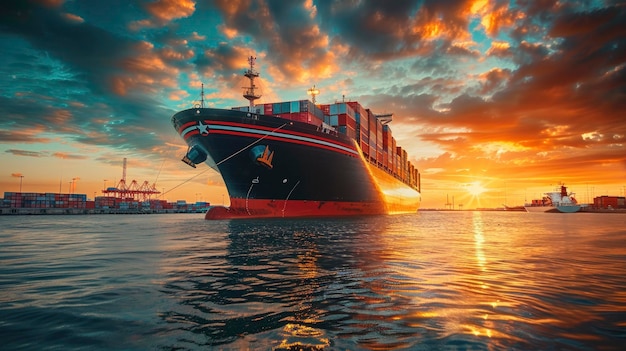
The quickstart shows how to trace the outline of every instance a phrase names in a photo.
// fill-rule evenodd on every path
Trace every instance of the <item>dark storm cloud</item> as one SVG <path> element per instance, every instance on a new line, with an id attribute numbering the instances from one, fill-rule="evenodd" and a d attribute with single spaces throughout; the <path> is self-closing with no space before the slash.
<path id="1" fill-rule="evenodd" d="M 419 38 L 410 34 L 411 19 L 417 10 L 416 1 L 349 1 L 345 2 L 335 1 L 319 1 L 318 7 L 323 23 L 329 27 L 337 37 L 350 45 L 351 53 L 364 53 L 375 56 L 382 56 L 395 53 L 409 49 Z"/>
<path id="2" fill-rule="evenodd" d="M 58 9 L 39 6 L 35 2 L 10 0 L 3 3 L 2 9 L 0 30 L 5 33 L 16 35 L 28 41 L 33 47 L 46 52 L 84 74 L 96 90 L 107 92 L 107 79 L 109 74 L 120 70 L 119 62 L 132 48 L 132 43 L 125 38 L 116 36 L 109 32 L 86 23 L 77 23 L 66 19 Z"/>
<path id="3" fill-rule="evenodd" d="M 364 56 L 379 59 L 390 59 L 412 55 L 427 55 L 438 51 L 464 55 L 474 55 L 469 51 L 450 45 L 450 39 L 467 30 L 467 17 L 464 11 L 467 6 L 467 1 L 414 1 L 410 0 L 390 1 L 367 0 L 361 1 L 339 1 L 329 0 L 316 2 L 324 28 L 328 28 L 334 37 L 348 45 L 350 49 L 351 56 Z M 435 33 L 440 37 L 433 42 L 426 39 Z"/>

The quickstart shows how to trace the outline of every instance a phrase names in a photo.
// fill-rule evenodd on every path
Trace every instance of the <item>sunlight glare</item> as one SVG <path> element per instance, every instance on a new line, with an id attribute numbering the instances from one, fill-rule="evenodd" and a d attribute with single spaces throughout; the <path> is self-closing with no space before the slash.
<path id="1" fill-rule="evenodd" d="M 476 196 L 477 196 L 485 192 L 486 190 L 480 182 L 476 181 L 467 185 L 467 190 L 471 195 Z"/>

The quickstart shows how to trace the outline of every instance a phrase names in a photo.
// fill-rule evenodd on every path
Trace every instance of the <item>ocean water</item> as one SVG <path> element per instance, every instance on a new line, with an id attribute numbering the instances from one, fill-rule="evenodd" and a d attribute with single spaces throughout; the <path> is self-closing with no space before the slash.
<path id="1" fill-rule="evenodd" d="M 464 211 L 460 212 L 422 212 L 418 214 L 337 219 L 204 221 L 202 214 L 38 216 L 0 216 L 0 350 L 621 350 L 626 343 L 626 214 L 557 214 Z"/>

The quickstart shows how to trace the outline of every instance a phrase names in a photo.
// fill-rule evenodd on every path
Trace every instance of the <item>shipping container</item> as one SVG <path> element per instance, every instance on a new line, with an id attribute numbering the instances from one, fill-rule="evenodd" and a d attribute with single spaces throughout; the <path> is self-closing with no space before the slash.
<path id="1" fill-rule="evenodd" d="M 376 133 L 377 123 L 376 125 L 377 120 L 374 114 L 373 114 L 370 109 L 366 110 L 368 115 L 368 129 L 369 133 L 368 133 L 370 140 L 370 145 L 371 143 L 373 138 L 375 144 L 376 137 Z"/>
<path id="2" fill-rule="evenodd" d="M 366 109 L 356 101 L 347 102 L 347 103 L 355 112 L 355 119 L 357 123 L 366 129 L 369 129 L 368 114 Z"/>
<path id="3" fill-rule="evenodd" d="M 604 196 L 598 196 L 593 199 L 595 209 L 596 208 L 607 209 L 626 208 L 626 198 L 624 197 L 602 195 Z"/>
<path id="4" fill-rule="evenodd" d="M 391 156 L 390 163 L 390 170 L 391 168 L 394 172 L 394 174 L 398 174 L 396 172 L 396 166 L 395 168 L 396 163 L 397 155 L 395 151 L 397 147 L 396 141 L 394 137 L 392 137 L 392 144 L 389 151 Z"/>
<path id="5" fill-rule="evenodd" d="M 322 111 L 324 115 L 330 115 L 330 105 L 328 104 L 324 104 L 316 106 Z"/>
<path id="6" fill-rule="evenodd" d="M 371 140 L 370 139 L 369 150 L 369 155 L 370 161 L 376 163 L 377 161 L 377 151 L 376 146 L 371 144 Z"/>
<path id="7" fill-rule="evenodd" d="M 391 136 L 392 138 L 392 133 L 390 127 L 387 125 L 383 125 L 382 136 L 382 140 L 383 148 L 386 150 L 388 150 L 390 146 Z"/>
<path id="8" fill-rule="evenodd" d="M 366 140 L 361 140 L 360 143 L 360 147 L 363 152 L 364 156 L 367 156 L 368 159 L 369 155 L 369 145 Z"/>
<path id="9" fill-rule="evenodd" d="M 329 115 L 347 114 L 354 119 L 355 119 L 355 113 L 351 106 L 346 103 L 342 102 L 343 103 L 337 103 L 330 105 Z"/>
<path id="10" fill-rule="evenodd" d="M 356 138 L 356 133 L 354 128 L 350 126 L 344 126 L 346 125 L 342 126 L 338 126 L 337 128 L 338 132 L 346 135 L 349 137 L 354 138 L 352 139 Z"/>
<path id="11" fill-rule="evenodd" d="M 382 149 L 383 145 L 383 126 L 381 122 L 377 119 L 376 122 L 376 131 L 377 141 L 376 143 L 379 149 Z"/>
<path id="12" fill-rule="evenodd" d="M 339 113 L 338 118 L 339 125 L 345 125 L 351 127 L 351 128 L 356 130 L 356 120 L 351 116 L 347 114 L 340 114 Z"/>
<path id="13" fill-rule="evenodd" d="M 326 118 L 325 121 L 332 126 L 339 126 L 338 115 L 329 115 L 331 116 L 327 116 L 327 120 Z"/>
<path id="14" fill-rule="evenodd" d="M 315 116 L 309 112 L 296 112 L 292 113 L 282 113 L 278 115 L 278 117 L 294 121 L 302 122 L 314 125 L 320 127 L 323 121 L 319 119 Z"/>
<path id="15" fill-rule="evenodd" d="M 282 103 L 276 103 L 272 104 L 272 110 L 274 115 L 280 114 L 282 113 L 281 104 Z M 284 111 L 287 112 L 289 111 Z"/>

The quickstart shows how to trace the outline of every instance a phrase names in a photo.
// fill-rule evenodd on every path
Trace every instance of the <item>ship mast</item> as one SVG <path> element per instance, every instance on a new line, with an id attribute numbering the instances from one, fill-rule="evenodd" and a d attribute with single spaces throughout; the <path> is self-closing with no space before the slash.
<path id="1" fill-rule="evenodd" d="M 251 56 L 247 59 L 250 65 L 249 69 L 245 71 L 244 76 L 248 78 L 250 85 L 247 87 L 243 87 L 244 91 L 242 96 L 248 100 L 249 100 L 249 111 L 252 112 L 255 105 L 253 100 L 259 99 L 262 95 L 254 89 L 258 89 L 254 83 L 254 79 L 259 77 L 259 73 L 253 69 L 256 61 L 256 57 Z"/>
<path id="2" fill-rule="evenodd" d="M 200 107 L 203 108 L 204 108 L 204 85 L 202 82 L 201 89 L 201 102 Z"/>
<path id="3" fill-rule="evenodd" d="M 312 96 L 312 103 L 315 104 L 316 102 L 316 96 L 320 94 L 320 92 L 313 84 L 313 87 L 309 89 L 308 88 L 307 94 Z"/>

